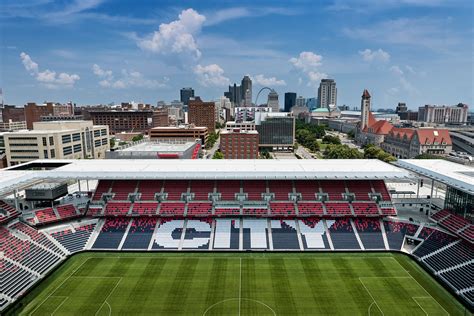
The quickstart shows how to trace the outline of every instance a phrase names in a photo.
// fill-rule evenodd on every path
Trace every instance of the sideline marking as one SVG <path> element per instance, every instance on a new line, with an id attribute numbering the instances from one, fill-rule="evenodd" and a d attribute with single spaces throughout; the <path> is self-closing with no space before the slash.
<path id="1" fill-rule="evenodd" d="M 383 316 L 384 314 L 384 313 L 381 309 L 377 302 L 374 298 L 373 296 L 361 279 L 361 277 L 358 278 L 358 279 L 372 299 L 373 301 L 373 302 L 369 308 L 369 316 L 370 314 L 370 307 L 371 307 L 374 302 L 382 314 Z"/>
<path id="2" fill-rule="evenodd" d="M 54 293 L 74 274 L 88 261 L 92 258 L 90 257 L 89 257 L 80 264 L 73 272 L 56 287 L 41 303 L 41 304 L 36 307 L 33 311 L 28 314 L 31 315 L 38 309 L 38 308 L 44 304 L 44 302 L 51 297 L 53 293 Z"/>
<path id="3" fill-rule="evenodd" d="M 426 293 L 445 311 L 447 315 L 450 315 L 444 307 L 428 292 L 411 274 L 411 273 L 402 266 L 394 257 L 391 258 L 396 261 L 399 266 L 410 275 L 410 276 L 425 292 Z M 409 261 L 409 264 L 412 264 L 412 261 Z M 437 284 L 439 284 L 442 286 L 441 284 L 437 282 Z M 410 259 L 412 260 L 411 257 Z"/>
<path id="4" fill-rule="evenodd" d="M 100 306 L 98 310 L 96 311 L 95 315 L 99 314 L 98 313 L 102 308 L 104 304 L 107 304 L 109 307 L 109 315 L 111 315 L 112 311 L 112 309 L 110 305 L 107 301 L 108 299 L 118 286 L 122 280 L 123 279 L 121 276 L 119 280 L 109 294 L 107 296 L 104 301 Z"/>
<path id="5" fill-rule="evenodd" d="M 62 306 L 67 299 L 69 299 L 69 296 L 66 296 L 61 303 L 62 304 L 59 304 L 57 308 L 51 313 L 51 316 L 53 316 L 56 311 Z M 55 297 L 59 297 L 61 296 L 57 296 Z"/>
<path id="6" fill-rule="evenodd" d="M 273 314 L 275 316 L 277 315 L 275 311 L 268 305 L 261 301 L 253 299 L 243 298 L 228 298 L 230 299 L 225 299 L 217 302 L 208 307 L 204 312 L 203 315 L 204 316 L 214 307 L 219 304 L 229 301 L 236 300 L 245 300 L 255 302 L 264 306 L 268 308 Z"/>

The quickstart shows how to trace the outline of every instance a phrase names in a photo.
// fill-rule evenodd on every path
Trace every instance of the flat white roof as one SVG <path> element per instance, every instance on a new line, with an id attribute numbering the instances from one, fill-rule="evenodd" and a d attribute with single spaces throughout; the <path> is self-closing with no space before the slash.
<path id="1" fill-rule="evenodd" d="M 101 159 L 97 160 L 37 160 L 33 163 L 51 163 L 67 164 L 52 170 L 22 171 L 0 169 L 0 195 L 10 192 L 14 189 L 29 183 L 37 183 L 41 181 L 54 181 L 72 179 L 76 180 L 117 179 L 128 179 L 132 180 L 147 179 L 210 179 L 226 180 L 239 179 L 288 180 L 309 180 L 313 179 L 328 180 L 361 180 L 376 179 L 387 180 L 412 178 L 409 172 L 390 164 L 385 163 L 379 160 L 267 160 L 260 159 L 252 160 L 184 160 L 146 159 L 141 160 L 119 159 Z"/>
<path id="2" fill-rule="evenodd" d="M 401 167 L 411 171 L 422 175 L 470 194 L 474 194 L 474 168 L 469 166 L 464 165 L 441 159 L 400 159 L 396 164 Z"/>
<path id="3" fill-rule="evenodd" d="M 196 144 L 195 142 L 175 143 L 169 144 L 171 143 L 156 143 L 144 142 L 138 144 L 127 147 L 126 148 L 117 150 L 117 151 L 130 152 L 130 151 L 137 152 L 183 152 L 191 147 L 195 146 Z"/>

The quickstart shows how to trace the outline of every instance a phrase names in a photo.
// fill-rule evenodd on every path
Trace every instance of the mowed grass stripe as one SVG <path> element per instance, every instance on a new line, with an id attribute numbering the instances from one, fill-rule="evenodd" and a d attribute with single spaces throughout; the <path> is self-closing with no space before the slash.
<path id="1" fill-rule="evenodd" d="M 284 260 L 280 258 L 275 259 L 271 259 L 267 260 L 269 267 L 271 275 L 271 282 L 273 291 L 274 299 L 276 310 L 280 311 L 280 313 L 290 315 L 294 315 L 296 312 L 296 305 L 294 297 L 293 298 L 294 293 L 293 289 L 290 285 L 289 276 L 288 277 L 287 267 Z"/>
<path id="2" fill-rule="evenodd" d="M 176 264 L 178 268 L 174 278 L 172 286 L 168 290 L 166 297 L 166 301 L 162 302 L 162 306 L 161 313 L 164 315 L 172 315 L 176 313 L 181 313 L 185 310 L 186 302 L 187 298 L 190 293 L 190 287 L 194 281 L 194 276 L 197 265 L 200 259 L 192 258 L 184 258 L 181 260 L 177 260 Z"/>
<path id="3" fill-rule="evenodd" d="M 157 306 L 155 297 L 151 295 L 156 287 L 156 285 L 163 276 L 163 269 L 167 261 L 167 258 L 151 258 L 145 262 L 146 265 L 142 268 L 139 276 L 134 280 L 129 280 L 127 277 L 124 281 L 127 286 L 128 291 L 126 299 L 130 302 L 133 302 L 135 309 L 134 313 L 139 314 L 143 312 L 148 313 L 153 311 Z M 126 306 L 122 305 L 122 309 L 118 310 L 118 313 L 127 313 L 127 309 Z"/>

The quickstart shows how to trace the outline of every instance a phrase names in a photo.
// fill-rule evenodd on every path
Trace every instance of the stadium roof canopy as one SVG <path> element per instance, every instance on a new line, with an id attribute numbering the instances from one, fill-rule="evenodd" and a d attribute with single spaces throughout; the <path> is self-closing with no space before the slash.
<path id="1" fill-rule="evenodd" d="M 462 191 L 470 194 L 474 194 L 474 168 L 464 165 L 440 159 L 400 159 L 396 164 L 401 167 L 434 180 Z"/>
<path id="2" fill-rule="evenodd" d="M 185 160 L 166 160 L 162 159 L 144 160 L 116 159 L 102 159 L 100 160 L 39 160 L 10 168 L 6 170 L 0 170 L 0 194 L 4 194 L 20 187 L 41 181 L 56 182 L 60 180 L 111 179 L 127 179 L 131 180 L 148 179 L 187 179 L 230 180 L 234 179 L 277 180 L 309 180 L 313 179 L 328 180 L 361 180 L 378 179 L 387 180 L 411 178 L 410 173 L 393 165 L 385 163 L 379 160 Z M 48 166 L 49 170 L 17 170 L 20 169 L 27 169 L 29 164 L 37 166 L 44 164 Z"/>

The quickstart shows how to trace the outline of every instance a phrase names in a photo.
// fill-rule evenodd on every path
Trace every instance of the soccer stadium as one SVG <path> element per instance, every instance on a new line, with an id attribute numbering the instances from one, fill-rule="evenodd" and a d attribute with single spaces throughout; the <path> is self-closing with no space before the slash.
<path id="1" fill-rule="evenodd" d="M 473 169 L 445 161 L 399 160 L 396 165 L 372 160 L 106 160 L 37 160 L 0 171 L 0 262 L 1 266 L 0 313 L 7 315 L 103 315 L 126 314 L 171 315 L 463 315 L 472 313 L 474 305 L 474 227 L 471 222 L 474 196 Z M 400 199 L 389 184 L 420 183 L 420 179 L 431 186 L 430 196 L 418 205 L 421 199 Z M 441 208 L 431 198 L 435 189 L 442 188 L 444 198 Z"/>

